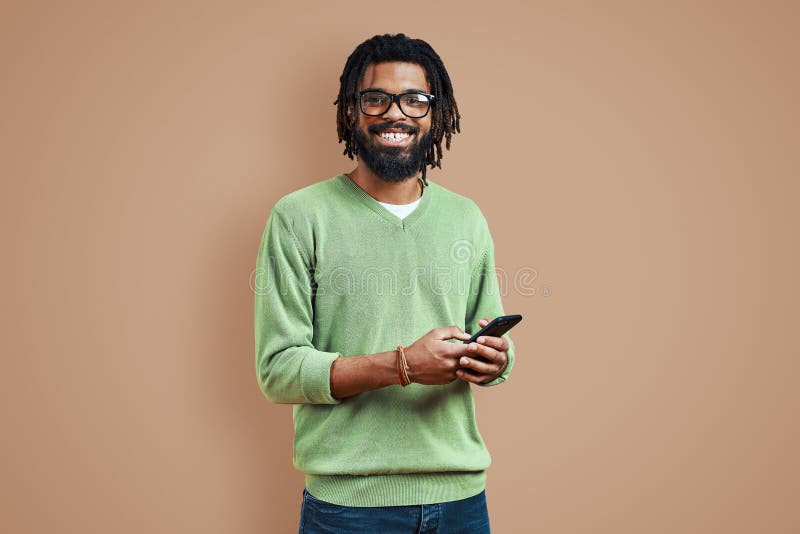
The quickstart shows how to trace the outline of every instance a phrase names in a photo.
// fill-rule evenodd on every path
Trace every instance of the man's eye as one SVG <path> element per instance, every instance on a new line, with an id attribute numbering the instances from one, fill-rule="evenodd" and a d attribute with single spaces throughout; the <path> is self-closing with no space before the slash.
<path id="1" fill-rule="evenodd" d="M 370 97 L 365 97 L 365 103 L 369 105 L 380 105 L 385 104 L 386 100 L 386 98 L 382 96 L 368 96 Z"/>
<path id="2" fill-rule="evenodd" d="M 419 95 L 411 95 L 404 97 L 404 103 L 411 106 L 423 106 L 427 104 L 427 98 L 423 97 Z"/>

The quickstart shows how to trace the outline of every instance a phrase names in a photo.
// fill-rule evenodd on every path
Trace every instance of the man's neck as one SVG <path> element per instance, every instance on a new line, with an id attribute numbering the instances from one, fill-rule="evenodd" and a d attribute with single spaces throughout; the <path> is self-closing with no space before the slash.
<path id="1" fill-rule="evenodd" d="M 377 177 L 372 171 L 368 169 L 360 162 L 357 167 L 346 175 L 371 196 L 380 202 L 384 202 L 392 204 L 409 204 L 420 198 L 422 193 L 422 189 L 421 182 L 417 175 L 411 176 L 405 179 L 401 182 L 387 182 Z"/>

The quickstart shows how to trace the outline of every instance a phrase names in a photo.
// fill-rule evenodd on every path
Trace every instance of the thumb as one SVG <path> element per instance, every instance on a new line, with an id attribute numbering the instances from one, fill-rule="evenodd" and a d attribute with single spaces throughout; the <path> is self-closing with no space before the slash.
<path id="1" fill-rule="evenodd" d="M 455 337 L 460 340 L 464 341 L 468 340 L 472 337 L 471 334 L 464 332 L 459 329 L 458 333 Z"/>
<path id="2" fill-rule="evenodd" d="M 443 340 L 456 338 L 460 340 L 466 340 L 470 339 L 471 335 L 463 331 L 462 329 L 455 325 L 454 325 L 441 329 L 441 335 L 436 337 Z"/>

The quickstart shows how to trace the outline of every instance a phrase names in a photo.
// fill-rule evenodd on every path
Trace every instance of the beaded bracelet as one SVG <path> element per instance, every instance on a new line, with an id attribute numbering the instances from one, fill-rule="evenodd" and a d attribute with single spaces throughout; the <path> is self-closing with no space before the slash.
<path id="1" fill-rule="evenodd" d="M 408 374 L 409 368 L 404 352 L 404 348 L 401 344 L 397 346 L 397 363 L 398 373 L 401 386 L 405 387 L 412 382 L 411 378 Z"/>

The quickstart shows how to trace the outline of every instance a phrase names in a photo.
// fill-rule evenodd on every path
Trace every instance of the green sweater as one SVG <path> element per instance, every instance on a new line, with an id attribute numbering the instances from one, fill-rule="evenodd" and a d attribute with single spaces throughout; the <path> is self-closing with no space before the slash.
<path id="1" fill-rule="evenodd" d="M 293 465 L 306 474 L 306 487 L 314 496 L 332 503 L 353 506 L 377 506 L 426 504 L 467 498 L 482 492 L 491 458 L 477 427 L 470 383 L 458 379 L 447 385 L 393 385 L 339 400 L 331 396 L 330 369 L 334 358 L 393 351 L 399 343 L 408 346 L 433 328 L 455 325 L 471 334 L 479 330 L 478 319 L 504 315 L 495 269 L 493 241 L 483 214 L 474 202 L 429 180 L 417 208 L 403 220 L 394 215 L 343 173 L 281 197 L 269 214 L 258 254 L 255 281 L 255 359 L 258 383 L 267 400 L 293 404 L 294 440 Z M 486 387 L 506 381 L 514 363 L 514 347 L 512 342 L 506 371 Z"/>

